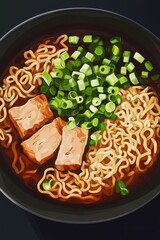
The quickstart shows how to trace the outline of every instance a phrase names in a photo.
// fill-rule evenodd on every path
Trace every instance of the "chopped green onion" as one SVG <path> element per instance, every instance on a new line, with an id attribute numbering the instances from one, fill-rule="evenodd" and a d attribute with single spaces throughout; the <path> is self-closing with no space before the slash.
<path id="1" fill-rule="evenodd" d="M 71 88 L 73 88 L 77 85 L 76 81 L 72 78 L 69 79 L 69 84 Z"/>
<path id="2" fill-rule="evenodd" d="M 63 77 L 65 80 L 69 80 L 71 77 L 71 76 L 67 74 Z"/>
<path id="3" fill-rule="evenodd" d="M 98 65 L 94 65 L 96 66 L 93 66 L 93 71 L 96 75 L 97 74 L 99 70 L 99 66 Z"/>
<path id="4" fill-rule="evenodd" d="M 124 66 L 122 66 L 120 70 L 120 72 L 122 75 L 126 75 L 127 73 L 127 68 Z"/>
<path id="5" fill-rule="evenodd" d="M 85 76 L 85 74 L 81 72 L 75 71 L 73 71 L 72 74 L 72 76 L 77 76 L 79 78 L 77 79 L 84 80 Z"/>
<path id="6" fill-rule="evenodd" d="M 82 63 L 81 59 L 76 59 L 74 62 L 76 67 L 80 67 L 82 64 Z"/>
<path id="7" fill-rule="evenodd" d="M 62 100 L 61 104 L 61 108 L 66 109 L 72 108 L 73 106 L 73 104 L 71 100 Z"/>
<path id="8" fill-rule="evenodd" d="M 120 56 L 116 55 L 112 55 L 111 58 L 112 61 L 117 64 L 120 58 Z"/>
<path id="9" fill-rule="evenodd" d="M 85 65 L 84 63 L 80 69 L 80 72 L 86 74 L 86 73 L 90 67 L 90 64 L 89 66 L 86 62 Z"/>
<path id="10" fill-rule="evenodd" d="M 78 95 L 77 96 L 77 92 L 73 91 L 71 91 L 68 93 L 68 97 L 72 99 L 76 99 Z"/>
<path id="11" fill-rule="evenodd" d="M 106 124 L 102 122 L 103 123 L 98 124 L 98 129 L 101 130 L 106 130 Z"/>
<path id="12" fill-rule="evenodd" d="M 102 40 L 101 39 L 98 43 L 99 46 L 105 45 L 104 44 Z"/>
<path id="13" fill-rule="evenodd" d="M 65 61 L 60 58 L 55 58 L 57 59 L 54 59 L 53 63 L 55 68 L 60 69 L 64 69 L 65 67 Z"/>
<path id="14" fill-rule="evenodd" d="M 142 62 L 146 59 L 140 54 L 141 53 L 135 52 L 134 56 L 132 57 L 140 63 L 144 63 Z"/>
<path id="15" fill-rule="evenodd" d="M 102 103 L 98 110 L 103 113 L 105 112 L 105 105 L 103 104 Z"/>
<path id="16" fill-rule="evenodd" d="M 85 35 L 83 38 L 83 42 L 86 43 L 91 43 L 92 41 L 92 35 Z"/>
<path id="17" fill-rule="evenodd" d="M 59 86 L 59 89 L 63 91 L 70 91 L 70 85 L 69 85 L 67 80 L 63 81 Z"/>
<path id="18" fill-rule="evenodd" d="M 42 184 L 43 189 L 47 191 L 48 191 L 52 188 L 53 184 L 53 179 L 49 179 L 51 180 L 44 180 Z"/>
<path id="19" fill-rule="evenodd" d="M 107 88 L 107 92 L 110 94 L 115 94 L 116 96 L 119 92 L 119 88 L 117 87 L 113 87 L 111 86 Z"/>
<path id="20" fill-rule="evenodd" d="M 107 113 L 109 113 L 113 112 L 116 108 L 116 107 L 115 103 L 111 102 L 109 102 L 105 105 L 105 109 Z"/>
<path id="21" fill-rule="evenodd" d="M 90 111 L 94 113 L 98 111 L 98 107 L 97 109 L 94 105 L 90 105 L 89 107 Z"/>
<path id="22" fill-rule="evenodd" d="M 76 123 L 75 120 L 71 120 L 66 123 L 66 127 L 69 131 L 70 130 L 76 127 Z"/>
<path id="23" fill-rule="evenodd" d="M 147 71 L 142 71 L 141 73 L 141 77 L 144 78 L 148 78 L 149 72 Z"/>
<path id="24" fill-rule="evenodd" d="M 91 134 L 90 138 L 93 140 L 97 143 L 102 137 L 102 135 L 97 131 L 95 132 L 92 134 Z"/>
<path id="25" fill-rule="evenodd" d="M 98 56 L 102 56 L 104 52 L 104 48 L 101 46 L 97 46 L 94 51 L 94 53 Z"/>
<path id="26" fill-rule="evenodd" d="M 73 71 L 73 70 L 75 66 L 75 62 L 73 60 L 69 60 L 66 65 L 67 69 L 71 71 Z"/>
<path id="27" fill-rule="evenodd" d="M 77 96 L 76 99 L 77 103 L 79 104 L 83 102 L 84 100 L 85 99 L 81 96 Z"/>
<path id="28" fill-rule="evenodd" d="M 101 65 L 99 68 L 99 72 L 102 74 L 108 74 L 110 71 L 110 67 L 106 65 Z"/>
<path id="29" fill-rule="evenodd" d="M 112 114 L 112 112 L 108 113 L 110 112 L 105 112 L 105 116 L 106 118 L 110 118 Z"/>
<path id="30" fill-rule="evenodd" d="M 111 62 L 111 60 L 106 58 L 104 58 L 102 62 L 103 65 L 109 65 Z"/>
<path id="31" fill-rule="evenodd" d="M 56 109 L 57 110 L 59 106 L 58 102 L 54 99 L 51 99 L 49 103 L 50 108 L 52 109 Z"/>
<path id="32" fill-rule="evenodd" d="M 122 103 L 122 96 L 118 95 L 116 97 L 116 104 L 119 105 Z"/>
<path id="33" fill-rule="evenodd" d="M 72 58 L 76 60 L 80 55 L 82 53 L 80 52 L 76 50 L 76 51 L 73 52 L 71 56 Z"/>
<path id="34" fill-rule="evenodd" d="M 49 73 L 45 72 L 43 72 L 42 77 L 48 86 L 49 86 L 52 81 L 52 79 Z"/>
<path id="35" fill-rule="evenodd" d="M 56 100 L 58 104 L 60 104 L 62 100 L 62 98 L 58 96 L 57 96 L 54 98 L 55 102 Z"/>
<path id="36" fill-rule="evenodd" d="M 65 79 L 69 79 L 68 76 L 70 76 L 70 71 L 65 67 L 65 68 L 58 71 L 61 71 L 63 74 L 63 78 Z"/>
<path id="37" fill-rule="evenodd" d="M 108 94 L 108 100 L 111 102 L 115 102 L 116 100 L 116 95 L 112 94 Z"/>
<path id="38" fill-rule="evenodd" d="M 93 115 L 93 113 L 89 110 L 87 109 L 84 113 L 84 114 L 87 118 L 91 118 Z"/>
<path id="39" fill-rule="evenodd" d="M 87 76 L 91 76 L 93 73 L 92 68 L 90 66 L 85 75 Z"/>
<path id="40" fill-rule="evenodd" d="M 128 89 L 130 86 L 130 82 L 127 82 L 129 83 L 126 83 L 123 85 L 123 89 Z"/>
<path id="41" fill-rule="evenodd" d="M 111 74 L 106 77 L 106 81 L 107 81 L 109 85 L 113 86 L 118 82 L 118 78 L 116 77 L 115 73 L 113 73 Z"/>
<path id="42" fill-rule="evenodd" d="M 53 77 L 51 78 L 60 78 L 60 80 L 63 76 L 63 72 L 61 70 L 55 69 L 49 74 Z"/>
<path id="43" fill-rule="evenodd" d="M 94 51 L 97 46 L 97 44 L 93 42 L 89 44 L 88 49 L 90 52 L 94 52 Z"/>
<path id="44" fill-rule="evenodd" d="M 126 67 L 129 72 L 132 72 L 134 70 L 135 66 L 132 62 L 129 62 Z"/>
<path id="45" fill-rule="evenodd" d="M 93 88 L 91 87 L 87 87 L 85 91 L 85 94 L 89 96 L 91 96 L 93 91 Z"/>
<path id="46" fill-rule="evenodd" d="M 130 73 L 129 76 L 130 80 L 133 85 L 137 85 L 139 82 L 137 77 L 136 76 L 134 72 Z"/>
<path id="47" fill-rule="evenodd" d="M 68 117 L 68 121 L 72 121 L 76 119 L 73 117 Z"/>
<path id="48" fill-rule="evenodd" d="M 122 85 L 128 82 L 128 81 L 127 77 L 123 76 L 119 78 L 119 81 L 121 85 Z"/>
<path id="49" fill-rule="evenodd" d="M 83 47 L 79 46 L 78 46 L 77 50 L 82 53 L 85 51 Z"/>
<path id="50" fill-rule="evenodd" d="M 148 71 L 152 71 L 153 70 L 153 66 L 151 62 L 149 61 L 145 61 L 144 64 L 146 68 Z"/>
<path id="51" fill-rule="evenodd" d="M 57 91 L 55 87 L 53 86 L 52 85 L 49 89 L 50 94 L 53 96 L 57 93 Z"/>
<path id="52" fill-rule="evenodd" d="M 69 42 L 69 43 L 73 44 L 77 44 L 79 40 L 79 37 L 77 36 L 69 36 L 68 40 Z"/>
<path id="53" fill-rule="evenodd" d="M 124 63 L 128 63 L 130 58 L 131 52 L 129 51 L 124 51 L 123 54 L 123 61 Z"/>
<path id="54" fill-rule="evenodd" d="M 118 118 L 116 114 L 112 113 L 111 117 L 109 118 L 114 121 Z"/>
<path id="55" fill-rule="evenodd" d="M 91 122 L 93 126 L 93 127 L 97 127 L 99 122 L 99 119 L 95 117 L 96 118 L 93 118 Z"/>
<path id="56" fill-rule="evenodd" d="M 97 87 L 98 92 L 100 93 L 104 93 L 104 87 Z"/>
<path id="57" fill-rule="evenodd" d="M 98 43 L 100 40 L 101 42 L 101 38 L 98 36 L 97 36 L 93 38 L 93 43 L 99 44 Z"/>
<path id="58" fill-rule="evenodd" d="M 81 128 L 88 129 L 92 128 L 92 126 L 91 122 L 85 122 L 81 124 Z"/>
<path id="59" fill-rule="evenodd" d="M 105 100 L 107 97 L 107 95 L 103 93 L 100 93 L 99 96 L 100 101 L 101 100 Z"/>
<path id="60" fill-rule="evenodd" d="M 121 180 L 120 180 L 116 182 L 116 191 L 117 193 L 121 193 L 122 195 L 126 195 L 130 192 L 128 188 L 126 187 L 125 183 Z"/>
<path id="61" fill-rule="evenodd" d="M 66 94 L 62 91 L 60 90 L 59 89 L 57 94 L 58 96 L 63 98 L 65 95 Z"/>
<path id="62" fill-rule="evenodd" d="M 78 79 L 83 80 L 85 79 L 85 74 L 83 73 L 79 73 Z"/>
<path id="63" fill-rule="evenodd" d="M 85 87 L 91 86 L 90 85 L 90 84 L 87 78 L 85 78 L 84 81 Z"/>
<path id="64" fill-rule="evenodd" d="M 94 97 L 92 100 L 92 104 L 95 106 L 99 106 L 101 103 L 101 99 L 97 97 Z"/>
<path id="65" fill-rule="evenodd" d="M 48 91 L 49 86 L 47 84 L 47 86 L 43 84 L 42 84 L 40 88 L 40 92 L 44 94 L 46 94 Z"/>
<path id="66" fill-rule="evenodd" d="M 93 62 L 95 60 L 95 56 L 90 52 L 87 52 L 85 55 L 85 57 L 88 61 Z"/>
<path id="67" fill-rule="evenodd" d="M 60 54 L 60 58 L 65 61 L 66 60 L 69 58 L 69 55 L 67 51 L 65 51 Z"/>
<path id="68" fill-rule="evenodd" d="M 117 36 L 119 37 L 112 37 L 110 40 L 111 45 L 112 44 L 121 43 L 121 37 Z"/>
<path id="69" fill-rule="evenodd" d="M 99 80 L 97 79 L 92 79 L 90 82 L 90 83 L 92 87 L 96 87 L 100 85 Z"/>
<path id="70" fill-rule="evenodd" d="M 77 82 L 79 90 L 80 91 L 86 90 L 85 89 L 85 84 L 83 80 L 78 80 Z"/>
<path id="71" fill-rule="evenodd" d="M 88 141 L 89 146 L 95 146 L 96 144 L 96 142 L 94 140 L 90 139 Z"/>
<path id="72" fill-rule="evenodd" d="M 85 118 L 84 118 L 83 114 L 79 113 L 79 110 L 75 117 L 75 120 L 76 124 L 80 126 L 81 123 L 83 123 Z"/>
<path id="73" fill-rule="evenodd" d="M 60 117 L 64 116 L 63 111 L 61 108 L 58 108 L 57 111 L 59 116 L 62 116 Z"/>
<path id="74" fill-rule="evenodd" d="M 89 62 L 88 57 L 87 59 L 84 55 L 81 59 L 82 63 L 88 63 Z"/>
<path id="75" fill-rule="evenodd" d="M 112 47 L 112 51 L 113 55 L 118 55 L 120 51 L 119 47 L 117 45 L 113 45 Z"/>

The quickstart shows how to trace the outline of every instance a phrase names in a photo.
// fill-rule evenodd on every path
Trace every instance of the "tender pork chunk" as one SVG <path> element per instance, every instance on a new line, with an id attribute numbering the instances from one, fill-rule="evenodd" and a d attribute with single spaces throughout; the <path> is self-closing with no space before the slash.
<path id="1" fill-rule="evenodd" d="M 25 154 L 27 155 L 29 159 L 38 164 L 42 164 L 43 163 L 52 157 L 55 153 L 61 141 L 62 137 L 62 131 L 63 125 L 64 127 L 66 123 L 60 118 L 59 117 L 55 119 L 50 123 L 44 126 L 39 130 L 31 137 L 28 139 L 22 142 L 21 145 Z"/>
<path id="2" fill-rule="evenodd" d="M 64 126 L 62 130 L 62 140 L 58 154 L 55 164 L 55 165 L 57 169 L 62 171 L 69 170 L 75 170 L 79 168 L 80 168 L 82 162 L 82 158 L 86 144 L 88 137 L 88 130 L 83 129 L 79 127 L 75 127 L 75 128 L 71 130 L 66 130 L 68 129 Z"/>
<path id="3" fill-rule="evenodd" d="M 46 123 L 52 120 L 53 120 L 53 114 L 48 105 L 47 97 L 43 94 L 41 94 L 37 96 L 28 100 L 24 105 L 16 107 L 11 108 L 8 112 L 10 118 L 18 132 L 21 138 L 24 139 L 31 136 L 32 135 L 41 127 Z"/>

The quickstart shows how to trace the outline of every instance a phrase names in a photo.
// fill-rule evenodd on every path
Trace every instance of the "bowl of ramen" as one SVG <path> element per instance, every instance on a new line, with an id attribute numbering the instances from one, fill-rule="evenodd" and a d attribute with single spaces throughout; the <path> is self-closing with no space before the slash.
<path id="1" fill-rule="evenodd" d="M 139 208 L 148 202 L 160 192 L 160 160 L 159 156 L 160 146 L 160 50 L 160 41 L 156 36 L 139 24 L 123 16 L 103 10 L 84 8 L 74 8 L 72 9 L 63 9 L 45 13 L 28 20 L 19 25 L 6 34 L 0 41 L 0 74 L 1 78 L 0 83 L 0 189 L 9 199 L 22 208 L 36 215 L 55 221 L 73 223 L 90 223 L 106 221 L 125 215 Z"/>

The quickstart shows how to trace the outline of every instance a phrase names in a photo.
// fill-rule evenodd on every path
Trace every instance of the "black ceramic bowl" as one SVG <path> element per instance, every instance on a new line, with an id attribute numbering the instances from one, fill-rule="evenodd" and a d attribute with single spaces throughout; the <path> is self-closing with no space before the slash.
<path id="1" fill-rule="evenodd" d="M 104 32 L 111 31 L 126 37 L 132 41 L 135 46 L 139 46 L 141 48 L 158 64 L 160 64 L 160 40 L 149 31 L 139 24 L 127 18 L 117 14 L 99 9 L 75 8 L 71 9 L 65 9 L 48 12 L 30 19 L 17 26 L 0 39 L 0 63 L 1 69 L 5 68 L 6 64 L 14 55 L 25 47 L 29 43 L 33 42 L 35 39 L 48 33 L 54 34 L 61 31 L 67 32 L 69 30 L 86 29 Z M 159 170 L 154 170 L 152 178 L 148 181 L 133 194 L 131 193 L 128 197 L 112 203 L 106 203 L 97 205 L 89 206 L 61 204 L 54 202 L 48 202 L 32 194 L 18 182 L 4 166 L 0 160 L 0 188 L 3 194 L 20 207 L 32 213 L 47 219 L 69 223 L 92 223 L 110 220 L 127 214 L 141 207 L 155 197 L 160 192 L 160 177 Z"/>

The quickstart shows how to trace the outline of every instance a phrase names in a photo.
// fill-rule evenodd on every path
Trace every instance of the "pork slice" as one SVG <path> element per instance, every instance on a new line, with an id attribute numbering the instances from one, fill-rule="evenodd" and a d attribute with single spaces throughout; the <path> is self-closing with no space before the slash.
<path id="1" fill-rule="evenodd" d="M 47 99 L 45 95 L 41 94 L 37 96 L 28 100 L 24 105 L 11 108 L 8 112 L 10 118 L 22 139 L 25 139 L 29 137 L 34 134 L 37 130 L 43 126 L 44 124 L 53 120 L 53 114 L 49 107 Z"/>
<path id="2" fill-rule="evenodd" d="M 26 140 L 21 143 L 22 149 L 23 147 L 23 152 L 27 155 L 29 159 L 36 163 L 40 165 L 42 164 L 52 157 L 53 157 L 61 141 L 62 137 L 61 132 L 62 134 L 62 128 L 66 123 L 59 117 L 55 119 L 50 123 L 45 125 L 33 135 L 33 136 Z"/>
<path id="3" fill-rule="evenodd" d="M 85 148 L 87 142 L 88 136 L 88 130 L 84 129 L 81 128 L 77 126 L 73 129 L 69 130 L 68 131 L 65 125 L 62 130 L 62 141 L 59 150 L 57 158 L 55 162 L 55 165 L 57 169 L 62 171 L 69 170 L 75 170 L 79 169 L 82 163 L 82 159 Z"/>

